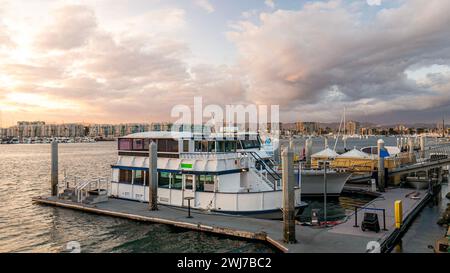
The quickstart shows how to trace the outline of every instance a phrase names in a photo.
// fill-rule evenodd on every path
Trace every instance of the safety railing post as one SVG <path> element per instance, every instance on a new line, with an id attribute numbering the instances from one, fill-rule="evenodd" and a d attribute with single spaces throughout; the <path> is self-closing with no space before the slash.
<path id="1" fill-rule="evenodd" d="M 355 223 L 353 227 L 359 227 L 357 217 L 357 211 L 358 207 L 356 205 L 355 207 Z"/>

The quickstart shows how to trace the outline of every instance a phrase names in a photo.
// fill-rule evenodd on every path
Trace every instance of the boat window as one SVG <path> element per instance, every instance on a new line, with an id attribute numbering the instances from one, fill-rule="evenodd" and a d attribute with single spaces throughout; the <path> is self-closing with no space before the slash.
<path id="1" fill-rule="evenodd" d="M 241 141 L 238 141 L 237 144 L 237 149 L 242 150 L 243 149 Z"/>
<path id="2" fill-rule="evenodd" d="M 138 170 L 134 172 L 134 179 L 133 184 L 136 185 L 143 185 L 144 183 L 144 171 Z"/>
<path id="3" fill-rule="evenodd" d="M 214 192 L 214 176 L 212 175 L 197 175 L 196 178 L 196 191 L 213 192 Z"/>
<path id="4" fill-rule="evenodd" d="M 208 141 L 208 152 L 213 152 L 217 151 L 215 149 L 215 141 Z"/>
<path id="5" fill-rule="evenodd" d="M 118 144 L 118 150 L 132 150 L 132 139 L 119 139 Z"/>
<path id="6" fill-rule="evenodd" d="M 167 141 L 167 152 L 179 153 L 178 152 L 178 142 L 177 140 L 169 139 Z"/>
<path id="7" fill-rule="evenodd" d="M 177 153 L 178 151 L 178 142 L 177 140 L 169 139 L 158 139 L 157 143 L 158 147 L 158 149 L 157 147 L 158 152 L 170 152 Z"/>
<path id="8" fill-rule="evenodd" d="M 131 184 L 132 180 L 132 171 L 130 170 L 119 170 L 119 183 L 124 183 Z"/>
<path id="9" fill-rule="evenodd" d="M 195 141 L 195 152 L 208 152 L 208 141 Z"/>
<path id="10" fill-rule="evenodd" d="M 203 175 L 196 175 L 196 191 L 204 191 L 204 182 L 205 176 Z"/>
<path id="11" fill-rule="evenodd" d="M 219 152 L 225 152 L 225 141 L 217 141 L 216 146 L 216 151 Z"/>
<path id="12" fill-rule="evenodd" d="M 162 188 L 168 188 L 170 187 L 170 183 L 171 173 L 165 172 L 158 172 L 158 186 Z"/>
<path id="13" fill-rule="evenodd" d="M 144 147 L 144 143 L 143 139 L 133 139 L 133 150 L 143 150 Z"/>
<path id="14" fill-rule="evenodd" d="M 195 145 L 194 150 L 196 152 L 201 152 L 201 142 L 199 141 L 195 141 L 195 143 L 194 147 Z"/>
<path id="15" fill-rule="evenodd" d="M 236 150 L 236 142 L 234 141 L 226 141 L 225 144 L 225 152 L 235 152 Z"/>
<path id="16" fill-rule="evenodd" d="M 241 140 L 242 148 L 245 149 L 251 149 L 260 148 L 260 144 L 258 140 Z"/>
<path id="17" fill-rule="evenodd" d="M 189 152 L 189 140 L 183 140 L 183 152 Z"/>
<path id="18" fill-rule="evenodd" d="M 204 191 L 207 192 L 214 192 L 214 184 L 215 176 L 213 175 L 205 175 L 204 187 Z"/>
<path id="19" fill-rule="evenodd" d="M 181 190 L 182 188 L 182 174 L 176 174 L 174 175 L 173 176 L 173 181 L 171 187 L 173 189 L 177 189 Z"/>
<path id="20" fill-rule="evenodd" d="M 193 176 L 191 175 L 185 175 L 185 189 L 188 190 L 193 190 Z"/>

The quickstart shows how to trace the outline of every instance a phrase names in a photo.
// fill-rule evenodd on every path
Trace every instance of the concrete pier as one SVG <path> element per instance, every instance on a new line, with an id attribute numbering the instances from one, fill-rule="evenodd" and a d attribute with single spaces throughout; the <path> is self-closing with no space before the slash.
<path id="1" fill-rule="evenodd" d="M 58 164 L 58 142 L 54 140 L 53 140 L 51 144 L 51 195 L 55 197 L 58 193 Z"/>
<path id="2" fill-rule="evenodd" d="M 178 208 L 161 205 L 157 211 L 148 210 L 148 205 L 144 203 L 112 198 L 105 202 L 94 205 L 81 204 L 67 200 L 61 200 L 56 197 L 41 197 L 33 198 L 34 203 L 48 205 L 139 221 L 165 224 L 181 228 L 242 238 L 264 241 L 283 252 L 304 253 L 358 253 L 367 252 L 367 243 L 374 241 L 380 243 L 382 252 L 388 251 L 393 248 L 393 242 L 404 232 L 417 214 L 429 199 L 428 191 L 417 191 L 410 189 L 390 189 L 365 206 L 369 208 L 386 209 L 386 229 L 377 233 L 369 231 L 363 232 L 359 227 L 353 227 L 357 215 L 359 225 L 366 209 L 359 209 L 357 213 L 351 213 L 338 225 L 326 228 L 309 227 L 295 224 L 296 239 L 301 243 L 293 244 L 284 243 L 283 232 L 283 225 L 281 221 L 266 220 L 237 216 L 232 216 L 210 212 L 193 211 L 194 218 L 186 218 L 186 209 Z M 402 200 L 403 206 L 403 224 L 402 229 L 395 229 L 394 200 Z M 420 194 L 414 198 L 409 197 L 414 192 Z M 380 225 L 383 225 L 381 214 L 379 212 Z"/>

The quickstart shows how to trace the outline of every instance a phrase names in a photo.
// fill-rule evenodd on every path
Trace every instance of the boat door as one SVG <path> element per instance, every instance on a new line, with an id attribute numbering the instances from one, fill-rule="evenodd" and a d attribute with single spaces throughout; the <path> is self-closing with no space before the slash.
<path id="1" fill-rule="evenodd" d="M 191 174 L 186 174 L 185 176 L 184 174 L 183 193 L 183 206 L 188 206 L 188 200 L 184 199 L 187 197 L 195 198 L 195 193 L 194 176 Z M 194 207 L 195 205 L 195 199 L 192 199 L 190 202 L 191 207 Z"/>

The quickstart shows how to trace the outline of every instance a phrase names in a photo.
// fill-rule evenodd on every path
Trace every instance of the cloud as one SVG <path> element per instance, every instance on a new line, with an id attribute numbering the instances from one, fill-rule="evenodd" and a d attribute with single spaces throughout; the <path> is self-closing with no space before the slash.
<path id="1" fill-rule="evenodd" d="M 96 7 L 85 5 L 51 5 L 48 20 L 34 23 L 26 40 L 20 40 L 20 31 L 11 31 L 6 24 L 0 30 L 11 41 L 20 41 L 14 50 L 0 49 L 0 54 L 8 53 L 5 58 L 0 58 L 0 106 L 18 117 L 40 118 L 52 121 L 81 121 L 114 122 L 167 120 L 172 107 L 177 104 L 192 104 L 194 96 L 203 96 L 204 103 L 224 104 L 237 103 L 280 104 L 283 120 L 337 120 L 345 106 L 350 119 L 354 117 L 363 121 L 378 120 L 391 122 L 396 118 L 417 119 L 410 109 L 421 111 L 420 117 L 429 118 L 440 112 L 450 112 L 450 75 L 435 68 L 419 78 L 408 72 L 423 69 L 438 64 L 443 67 L 450 66 L 450 8 L 450 2 L 435 0 L 425 2 L 417 0 L 406 1 L 396 7 L 377 10 L 370 19 L 363 16 L 365 7 L 348 6 L 345 1 L 337 1 L 309 2 L 299 10 L 272 10 L 262 13 L 253 11 L 241 16 L 242 21 L 233 22 L 227 36 L 236 49 L 238 58 L 235 63 L 228 65 L 214 65 L 205 60 L 194 60 L 190 47 L 188 34 L 191 26 L 183 9 L 165 6 L 114 19 L 106 23 Z M 13 21 L 22 26 L 28 22 L 25 16 L 5 19 L 8 24 Z M 18 104 L 19 99 L 31 95 L 34 104 Z M 58 101 L 64 102 L 61 107 L 54 107 Z M 33 16 L 41 16 L 42 10 Z M 37 103 L 41 97 L 45 102 Z"/>
<path id="2" fill-rule="evenodd" d="M 237 47 L 240 59 L 239 64 L 249 83 L 247 98 L 260 103 L 273 103 L 282 105 L 286 112 L 297 113 L 295 118 L 299 118 L 299 114 L 325 120 L 334 118 L 346 105 L 350 113 L 356 116 L 374 116 L 417 107 L 426 110 L 447 102 L 449 95 L 448 90 L 439 92 L 432 89 L 425 89 L 412 80 L 407 78 L 405 72 L 409 67 L 417 65 L 422 66 L 437 63 L 450 64 L 450 16 L 450 2 L 435 0 L 426 2 L 414 0 L 405 2 L 401 7 L 381 10 L 372 21 L 363 20 L 357 13 L 349 11 L 345 5 L 339 1 L 307 3 L 302 10 L 296 11 L 278 10 L 272 13 L 261 13 L 259 24 L 248 21 L 237 22 L 228 37 Z M 418 10 L 422 11 L 413 18 L 409 15 Z M 294 119 L 293 113 L 289 118 Z"/>
<path id="3" fill-rule="evenodd" d="M 382 4 L 382 0 L 367 0 L 367 4 L 370 6 L 380 6 Z"/>
<path id="4" fill-rule="evenodd" d="M 97 27 L 97 23 L 94 11 L 86 6 L 80 5 L 67 5 L 54 10 L 52 13 L 53 22 L 48 25 L 38 35 L 36 43 L 39 48 L 53 50 L 51 49 L 66 50 L 80 47 L 86 44 L 88 40 L 94 33 Z"/>
<path id="5" fill-rule="evenodd" d="M 195 4 L 206 11 L 207 13 L 211 13 L 215 11 L 215 9 L 213 5 L 207 0 L 195 0 Z"/>
<path id="6" fill-rule="evenodd" d="M 51 31 L 47 32 L 48 24 L 39 27 L 32 58 L 28 63 L 22 64 L 0 60 L 0 74 L 8 76 L 8 82 L 0 89 L 0 106 L 6 109 L 15 109 L 14 115 L 29 117 L 30 110 L 37 116 L 52 121 L 60 121 L 63 116 L 65 120 L 78 121 L 103 121 L 122 122 L 167 120 L 172 106 L 179 104 L 191 104 L 194 96 L 203 96 L 204 102 L 220 104 L 235 101 L 245 92 L 239 71 L 232 67 L 203 64 L 190 64 L 188 61 L 191 56 L 188 44 L 182 38 L 186 28 L 184 11 L 176 8 L 162 8 L 143 13 L 135 17 L 118 20 L 117 24 L 123 26 L 111 25 L 106 29 L 97 18 L 93 8 L 86 6 L 61 6 L 50 15 Z M 63 30 L 79 20 L 87 22 L 78 26 L 83 35 L 72 34 L 73 29 Z M 32 104 L 18 104 L 18 99 L 28 95 L 34 99 Z M 62 38 L 70 33 L 75 36 L 66 41 Z M 61 107 L 54 107 L 59 101 L 64 102 Z M 45 102 L 39 103 L 39 98 L 45 98 Z M 5 99 L 1 97 L 9 94 L 14 94 Z M 53 54 L 47 51 L 57 49 Z"/>
<path id="7" fill-rule="evenodd" d="M 274 0 L 265 0 L 265 2 L 264 2 L 266 6 L 271 7 L 269 8 L 274 8 L 275 6 Z"/>

